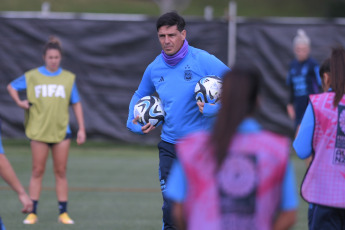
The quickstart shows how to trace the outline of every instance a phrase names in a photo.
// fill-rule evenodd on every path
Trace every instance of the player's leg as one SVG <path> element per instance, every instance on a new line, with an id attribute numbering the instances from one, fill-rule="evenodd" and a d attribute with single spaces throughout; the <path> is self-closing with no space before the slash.
<path id="1" fill-rule="evenodd" d="M 161 188 L 163 199 L 163 204 L 162 208 L 163 214 L 163 228 L 164 230 L 168 230 L 175 229 L 172 218 L 171 210 L 172 208 L 172 203 L 166 196 L 166 186 L 171 167 L 173 163 L 176 158 L 175 145 L 162 141 L 158 144 L 159 154 L 159 177 Z"/>
<path id="2" fill-rule="evenodd" d="M 66 139 L 61 142 L 53 145 L 52 151 L 54 170 L 56 189 L 56 193 L 59 205 L 59 211 L 60 213 L 59 218 L 59 222 L 66 224 L 72 224 L 75 222 L 68 216 L 67 212 L 68 192 L 68 183 L 66 174 L 69 151 L 70 145 L 70 139 Z"/>
<path id="3" fill-rule="evenodd" d="M 69 151 L 70 143 L 70 139 L 66 139 L 61 142 L 53 145 L 52 149 L 52 153 L 54 169 L 55 180 L 56 187 L 56 191 L 57 199 L 60 201 L 67 201 L 68 199 L 68 184 L 66 174 L 67 164 Z"/>
<path id="4" fill-rule="evenodd" d="M 39 200 L 41 189 L 43 176 L 45 171 L 46 162 L 48 157 L 49 151 L 49 147 L 47 143 L 45 143 L 37 141 L 31 141 L 32 161 L 32 172 L 29 189 L 30 198 L 34 200 Z"/>
<path id="5" fill-rule="evenodd" d="M 49 147 L 47 143 L 32 140 L 30 144 L 31 145 L 32 157 L 32 173 L 29 186 L 29 194 L 34 203 L 34 207 L 33 208 L 32 213 L 29 214 L 23 222 L 25 223 L 23 224 L 33 224 L 37 222 L 37 207 L 40 196 L 41 189 L 42 185 L 42 181 L 45 170 L 46 162 L 48 157 L 49 151 Z"/>

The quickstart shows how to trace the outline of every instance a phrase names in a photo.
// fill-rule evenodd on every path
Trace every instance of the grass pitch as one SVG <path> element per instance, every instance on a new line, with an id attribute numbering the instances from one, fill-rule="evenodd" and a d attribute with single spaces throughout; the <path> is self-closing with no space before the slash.
<path id="1" fill-rule="evenodd" d="M 59 229 L 75 229 L 92 230 L 96 229 L 137 230 L 146 230 L 161 229 L 161 210 L 162 200 L 158 178 L 158 151 L 156 146 L 135 146 L 112 143 L 104 143 L 90 142 L 82 146 L 72 145 L 68 164 L 69 194 L 69 214 L 75 221 L 75 225 L 65 226 L 57 223 L 58 211 L 52 167 L 52 161 L 50 156 L 46 166 L 46 171 L 43 182 L 43 188 L 38 208 L 39 223 L 30 226 L 21 224 L 25 216 L 20 213 L 21 207 L 16 194 L 0 179 L 0 201 L 1 205 L 0 214 L 7 229 L 32 229 L 39 230 L 48 229 L 52 230 Z M 23 185 L 28 187 L 31 171 L 31 156 L 29 142 L 3 140 L 5 152 Z M 301 199 L 299 209 L 298 222 L 293 229 L 297 230 L 307 229 L 307 204 Z M 292 156 L 299 186 L 305 170 L 305 163 Z"/>

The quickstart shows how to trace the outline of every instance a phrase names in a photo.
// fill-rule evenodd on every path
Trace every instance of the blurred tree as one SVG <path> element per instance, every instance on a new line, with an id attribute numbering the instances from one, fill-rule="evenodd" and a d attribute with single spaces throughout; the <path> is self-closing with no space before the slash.
<path id="1" fill-rule="evenodd" d="M 180 12 L 186 9 L 189 5 L 191 1 L 192 0 L 154 0 L 155 3 L 159 6 L 161 14 L 163 14 L 171 11 L 175 11 Z"/>
<path id="2" fill-rule="evenodd" d="M 345 17 L 345 0 L 332 0 L 329 2 L 328 13 L 327 17 Z"/>

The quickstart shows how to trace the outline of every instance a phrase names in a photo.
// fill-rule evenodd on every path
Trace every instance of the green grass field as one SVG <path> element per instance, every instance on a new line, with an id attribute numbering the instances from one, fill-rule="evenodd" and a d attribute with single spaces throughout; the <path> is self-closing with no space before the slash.
<path id="1" fill-rule="evenodd" d="M 69 226 L 63 226 L 66 229 L 75 229 L 92 230 L 96 229 L 137 230 L 157 230 L 161 228 L 161 204 L 162 200 L 158 180 L 158 152 L 155 146 L 131 146 L 122 144 L 89 142 L 82 146 L 71 146 L 68 168 L 68 174 L 70 190 L 69 195 L 69 213 L 77 224 Z M 50 230 L 61 229 L 62 225 L 57 223 L 58 208 L 54 188 L 54 181 L 51 158 L 49 158 L 43 183 L 43 189 L 38 209 L 39 223 L 31 226 L 22 225 L 22 221 L 25 216 L 20 213 L 21 206 L 14 192 L 2 181 L 0 183 L 1 205 L 0 213 L 7 230 L 20 229 Z M 31 155 L 28 142 L 7 140 L 3 140 L 4 149 L 7 155 L 24 186 L 28 186 L 31 168 Z M 306 229 L 307 205 L 301 200 L 299 209 L 298 222 L 294 228 L 296 230 Z M 299 184 L 305 169 L 304 162 L 293 157 L 297 178 Z"/>

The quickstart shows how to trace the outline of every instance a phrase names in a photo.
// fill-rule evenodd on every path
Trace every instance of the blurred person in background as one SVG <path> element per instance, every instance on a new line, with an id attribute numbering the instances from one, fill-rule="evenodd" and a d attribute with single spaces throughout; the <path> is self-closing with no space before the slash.
<path id="1" fill-rule="evenodd" d="M 311 95 L 309 104 L 303 117 L 299 131 L 293 145 L 298 156 L 302 159 L 312 158 L 301 186 L 301 196 L 309 203 L 308 218 L 309 229 L 313 230 L 320 229 L 345 229 L 345 168 L 345 109 L 345 50 L 342 48 L 335 48 L 332 52 L 329 64 L 330 88 L 326 85 L 324 89 L 332 89 L 321 94 Z"/>
<path id="2" fill-rule="evenodd" d="M 7 88 L 11 96 L 18 106 L 26 111 L 25 130 L 26 135 L 30 140 L 32 155 L 32 173 L 30 181 L 29 191 L 30 197 L 34 203 L 34 207 L 32 211 L 23 222 L 25 224 L 34 224 L 38 221 L 37 210 L 46 163 L 50 148 L 52 152 L 57 199 L 58 199 L 59 213 L 58 221 L 64 224 L 74 224 L 74 222 L 69 216 L 67 212 L 68 194 L 68 183 L 66 175 L 68 157 L 69 153 L 71 135 L 71 130 L 69 124 L 69 106 L 71 103 L 77 120 L 79 128 L 77 135 L 77 142 L 79 145 L 84 143 L 86 139 L 83 114 L 78 92 L 75 81 L 75 74 L 61 68 L 60 64 L 62 57 L 62 51 L 60 42 L 56 37 L 51 37 L 45 45 L 43 52 L 43 58 L 45 65 L 29 71 L 20 77 L 12 81 Z M 27 99 L 22 100 L 19 96 L 18 91 L 26 90 Z"/>
<path id="3" fill-rule="evenodd" d="M 167 196 L 174 201 L 173 210 L 173 215 L 179 229 L 208 230 L 276 229 L 288 229 L 295 223 L 298 201 L 293 168 L 289 158 L 289 149 L 290 143 L 289 138 L 263 129 L 254 117 L 257 106 L 260 81 L 260 76 L 257 71 L 234 67 L 231 71 L 225 74 L 220 98 L 222 105 L 219 111 L 213 131 L 209 132 L 202 131 L 189 135 L 177 144 L 178 161 L 174 164 L 168 185 Z"/>
<path id="4" fill-rule="evenodd" d="M 289 70 L 287 78 L 287 83 L 290 89 L 290 98 L 289 102 L 287 106 L 287 111 L 290 118 L 294 121 L 294 126 L 296 132 L 301 122 L 303 115 L 308 104 L 308 95 L 318 93 L 321 91 L 321 80 L 319 74 L 319 67 L 318 63 L 314 59 L 310 57 L 310 39 L 307 35 L 304 30 L 298 28 L 297 34 L 293 40 L 293 50 L 295 55 L 295 59 L 290 63 Z"/>
<path id="5" fill-rule="evenodd" d="M 197 103 L 194 94 L 194 89 L 197 82 L 202 78 L 208 75 L 222 76 L 222 74 L 230 69 L 222 62 L 214 56 L 202 50 L 193 47 L 189 45 L 186 38 L 185 21 L 181 16 L 174 12 L 169 12 L 159 17 L 156 24 L 158 39 L 162 47 L 162 51 L 150 65 L 146 69 L 140 84 L 132 98 L 129 107 L 129 113 L 127 123 L 127 128 L 132 132 L 139 134 L 146 134 L 152 131 L 155 127 L 149 123 L 144 126 L 140 126 L 137 121 L 139 117 L 134 117 L 133 110 L 137 101 L 143 97 L 151 95 L 156 92 L 161 100 L 166 114 L 164 122 L 162 126 L 161 140 L 158 145 L 159 153 L 159 178 L 163 199 L 163 230 L 175 229 L 170 215 L 171 203 L 165 196 L 167 183 L 172 163 L 176 159 L 175 144 L 180 138 L 193 131 L 209 127 L 218 111 L 219 105 L 204 103 Z"/>
<path id="6" fill-rule="evenodd" d="M 22 210 L 23 213 L 27 213 L 32 211 L 33 206 L 33 202 L 32 201 L 27 194 L 24 188 L 17 177 L 9 161 L 4 153 L 4 150 L 2 145 L 1 136 L 1 119 L 0 122 L 0 175 L 7 184 L 17 193 L 19 201 L 20 201 L 23 207 Z M 0 230 L 5 230 L 5 227 L 0 217 Z"/>

